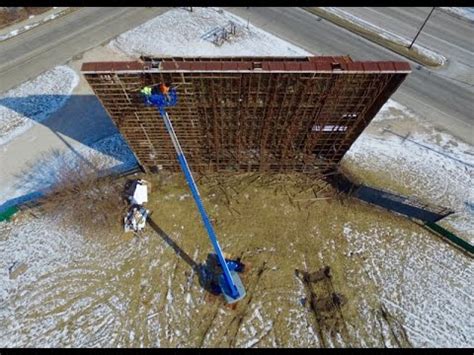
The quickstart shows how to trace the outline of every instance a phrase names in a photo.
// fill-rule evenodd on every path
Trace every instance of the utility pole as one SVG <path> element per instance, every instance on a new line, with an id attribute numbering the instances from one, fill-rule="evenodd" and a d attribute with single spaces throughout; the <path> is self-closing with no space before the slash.
<path id="1" fill-rule="evenodd" d="M 247 31 L 249 28 L 249 16 L 248 14 L 247 25 Z M 249 7 L 246 7 L 247 10 L 249 10 Z"/>
<path id="2" fill-rule="evenodd" d="M 415 37 L 408 48 L 410 50 L 413 45 L 418 36 L 421 32 L 423 28 L 427 22 L 429 18 L 433 12 L 435 8 L 434 6 L 430 12 L 422 25 L 417 33 Z"/>

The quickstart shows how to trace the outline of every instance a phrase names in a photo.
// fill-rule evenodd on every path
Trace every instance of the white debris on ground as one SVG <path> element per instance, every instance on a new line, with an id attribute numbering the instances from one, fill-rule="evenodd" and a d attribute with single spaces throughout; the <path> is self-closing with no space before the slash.
<path id="1" fill-rule="evenodd" d="M 331 7 L 322 7 L 321 9 L 330 13 L 340 18 L 351 22 L 356 25 L 361 27 L 385 39 L 407 47 L 409 46 L 411 42 L 410 40 L 386 30 L 362 19 L 347 12 L 339 8 Z M 439 65 L 444 65 L 447 59 L 444 56 L 418 44 L 414 44 L 411 49 L 425 56 Z"/>
<path id="2" fill-rule="evenodd" d="M 438 131 L 417 119 L 409 109 L 390 99 L 372 122 L 380 122 L 384 120 L 399 120 L 404 117 L 416 120 L 417 125 L 424 128 L 424 132 L 413 132 L 407 137 L 403 133 L 401 137 L 390 132 L 397 133 L 395 129 L 385 131 L 381 130 L 376 134 L 365 132 L 358 138 L 344 158 L 355 165 L 360 169 L 377 173 L 384 172 L 384 180 L 392 185 L 402 186 L 407 189 L 415 196 L 432 204 L 439 205 L 453 209 L 456 213 L 444 219 L 441 223 L 474 245 L 474 194 L 472 188 L 474 184 L 474 147 L 458 140 L 447 133 Z M 374 186 L 381 188 L 385 186 Z"/>
<path id="3" fill-rule="evenodd" d="M 179 56 L 224 56 L 235 55 L 262 56 L 267 55 L 296 56 L 309 55 L 311 54 L 250 24 L 247 30 L 247 21 L 225 11 L 214 8 L 200 8 L 194 7 L 192 12 L 182 9 L 173 9 L 119 36 L 109 44 L 113 48 L 118 49 L 130 55 Z M 237 24 L 237 36 L 219 47 L 208 40 L 202 39 L 202 36 L 214 28 L 228 25 L 230 20 Z"/>
<path id="4" fill-rule="evenodd" d="M 24 83 L 0 95 L 0 145 L 4 144 L 27 130 L 37 122 L 43 121 L 64 105 L 74 89 L 79 84 L 79 77 L 69 66 L 59 66 L 40 75 L 34 79 Z"/>

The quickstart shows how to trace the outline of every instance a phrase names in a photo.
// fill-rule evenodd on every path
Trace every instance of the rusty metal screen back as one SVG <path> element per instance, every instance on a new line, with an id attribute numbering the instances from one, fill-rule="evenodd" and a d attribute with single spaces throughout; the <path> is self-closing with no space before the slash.
<path id="1" fill-rule="evenodd" d="M 241 171 L 304 172 L 325 171 L 334 168 L 364 129 L 409 73 L 411 68 L 407 62 L 353 62 L 349 56 L 339 57 L 254 57 L 194 58 L 143 58 L 134 62 L 105 62 L 83 63 L 82 73 L 134 152 L 144 170 L 166 169 L 175 171 L 179 169 L 174 150 L 157 109 L 145 106 L 139 92 L 143 86 L 169 82 L 178 89 L 178 105 L 167 110 L 191 168 L 195 171 Z"/>

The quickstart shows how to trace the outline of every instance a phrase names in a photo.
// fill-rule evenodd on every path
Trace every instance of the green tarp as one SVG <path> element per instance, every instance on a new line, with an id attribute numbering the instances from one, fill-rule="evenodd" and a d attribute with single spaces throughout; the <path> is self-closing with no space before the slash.
<path id="1" fill-rule="evenodd" d="M 18 212 L 18 208 L 15 206 L 13 206 L 8 208 L 2 212 L 0 212 L 0 222 L 3 221 L 9 221 L 12 216 L 17 212 Z"/>

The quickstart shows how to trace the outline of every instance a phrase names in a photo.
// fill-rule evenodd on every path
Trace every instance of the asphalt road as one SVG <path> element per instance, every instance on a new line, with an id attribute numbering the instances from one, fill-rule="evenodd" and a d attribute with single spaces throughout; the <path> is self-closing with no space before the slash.
<path id="1" fill-rule="evenodd" d="M 3 92 L 25 81 L 35 77 L 44 71 L 66 62 L 74 56 L 103 43 L 122 33 L 135 27 L 154 17 L 166 12 L 169 8 L 149 8 L 145 7 L 137 8 L 119 8 L 107 7 L 99 8 L 83 8 L 37 27 L 5 41 L 0 42 L 0 92 Z"/>
<path id="2" fill-rule="evenodd" d="M 367 40 L 353 33 L 316 16 L 300 8 L 284 8 L 252 7 L 248 8 L 227 8 L 227 10 L 245 19 L 249 19 L 251 23 L 263 29 L 295 44 L 314 54 L 327 55 L 343 55 L 348 54 L 355 60 L 407 60 L 407 59 L 381 46 Z M 394 99 L 403 104 L 441 129 L 445 130 L 469 143 L 474 144 L 473 138 L 474 108 L 474 88 L 471 80 L 464 78 L 467 83 L 453 78 L 448 69 L 433 70 L 425 68 L 417 69 L 417 64 L 411 61 L 413 71 L 394 95 Z M 451 47 L 441 48 L 449 60 L 462 60 L 454 57 L 458 52 L 450 52 L 455 45 L 460 53 L 467 44 L 466 51 L 473 47 L 468 45 L 472 42 L 473 34 L 465 27 L 473 26 L 464 21 L 454 18 L 443 23 L 454 38 L 458 35 L 461 39 L 454 40 L 450 37 L 442 37 L 436 42 L 438 47 L 445 42 L 452 42 Z M 412 16 L 405 26 L 413 26 L 417 18 Z M 422 43 L 429 47 L 430 40 L 425 38 Z M 442 31 L 436 31 L 431 36 L 441 36 Z M 418 13 L 418 20 L 423 18 L 423 13 Z M 443 18 L 450 15 L 442 14 L 437 17 Z"/>
<path id="3" fill-rule="evenodd" d="M 107 41 L 119 34 L 128 30 L 168 10 L 170 8 L 83 8 L 75 12 L 45 24 L 6 41 L 0 42 L 0 92 L 3 92 L 57 65 L 64 63 L 70 58 Z M 407 106 L 439 127 L 472 144 L 473 136 L 474 103 L 473 70 L 465 71 L 466 65 L 471 66 L 472 50 L 472 25 L 466 22 L 443 13 L 435 13 L 433 18 L 444 26 L 443 30 L 432 28 L 429 22 L 426 28 L 426 34 L 419 37 L 420 43 L 436 50 L 448 57 L 450 64 L 445 69 L 433 70 L 424 68 L 416 69 L 417 64 L 411 61 L 413 72 L 394 96 L 396 100 Z M 227 8 L 245 19 L 249 18 L 252 23 L 315 54 L 330 55 L 350 54 L 354 60 L 408 60 L 397 54 L 299 8 Z M 369 12 L 369 21 L 379 16 L 391 31 L 397 22 L 401 28 L 398 33 L 402 35 L 408 35 L 424 17 L 426 10 L 413 9 L 388 9 Z"/>
<path id="4" fill-rule="evenodd" d="M 445 69 L 448 76 L 474 84 L 474 24 L 466 20 L 462 20 L 439 9 L 436 7 L 415 43 L 450 58 Z M 432 9 L 431 7 L 413 7 L 409 8 L 403 7 L 348 7 L 341 9 L 364 20 L 407 39 L 411 41 Z"/>

